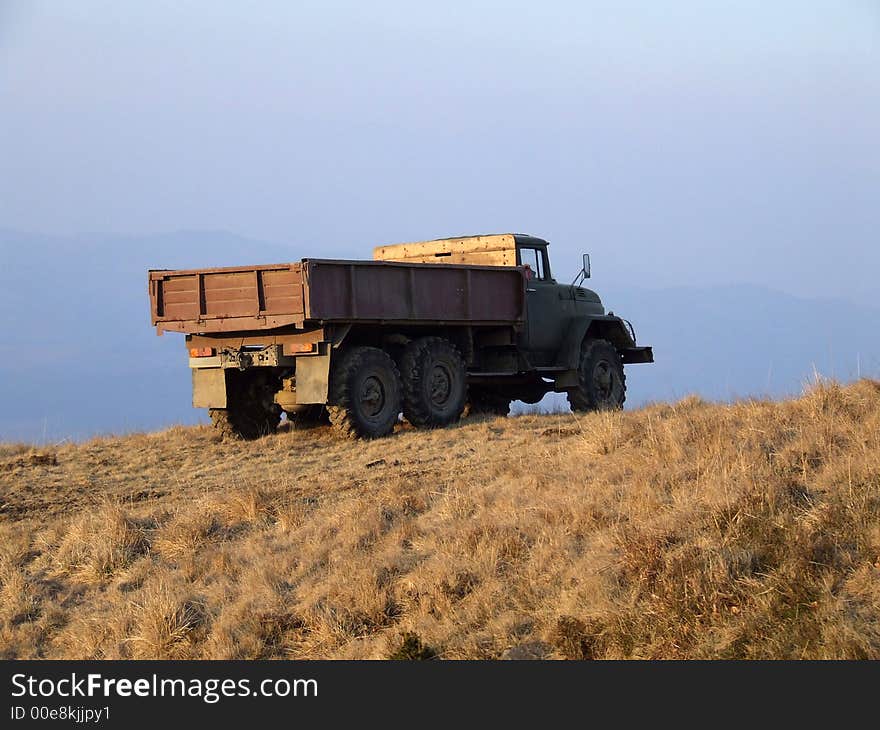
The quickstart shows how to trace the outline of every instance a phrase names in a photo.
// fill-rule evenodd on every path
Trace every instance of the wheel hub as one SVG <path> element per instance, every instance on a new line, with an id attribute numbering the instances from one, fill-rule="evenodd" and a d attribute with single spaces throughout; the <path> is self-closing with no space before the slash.
<path id="1" fill-rule="evenodd" d="M 449 399 L 452 389 L 452 378 L 451 374 L 447 368 L 441 364 L 435 364 L 431 371 L 429 382 L 429 390 L 431 402 L 437 406 L 443 406 Z"/>
<path id="2" fill-rule="evenodd" d="M 373 418 L 379 415 L 383 410 L 385 403 L 385 392 L 380 379 L 375 376 L 370 376 L 365 378 L 361 386 L 359 398 L 362 412 L 369 418 Z"/>
<path id="3" fill-rule="evenodd" d="M 608 400 L 612 396 L 614 387 L 614 376 L 613 371 L 609 363 L 603 360 L 596 363 L 593 372 L 593 382 L 595 390 L 598 396 L 604 400 Z"/>

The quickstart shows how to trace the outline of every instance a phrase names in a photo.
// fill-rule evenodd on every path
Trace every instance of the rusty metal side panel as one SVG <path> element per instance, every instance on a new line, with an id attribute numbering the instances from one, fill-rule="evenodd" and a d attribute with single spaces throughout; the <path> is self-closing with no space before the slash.
<path id="1" fill-rule="evenodd" d="M 307 294 L 306 318 L 311 320 L 496 323 L 515 324 L 522 321 L 524 308 L 524 289 L 522 272 L 516 268 L 321 260 L 306 260 L 304 264 L 304 277 Z"/>
<path id="2" fill-rule="evenodd" d="M 482 320 L 520 323 L 524 319 L 525 307 L 525 292 L 524 275 L 520 269 L 472 268 L 469 280 L 470 291 L 469 295 L 471 311 L 480 315 L 472 318 Z"/>

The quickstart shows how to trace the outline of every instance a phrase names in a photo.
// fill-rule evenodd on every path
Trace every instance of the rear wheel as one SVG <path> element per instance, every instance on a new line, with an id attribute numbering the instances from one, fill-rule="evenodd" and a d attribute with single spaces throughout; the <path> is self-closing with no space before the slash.
<path id="1" fill-rule="evenodd" d="M 209 413 L 215 429 L 224 437 L 251 440 L 276 432 L 281 416 L 281 408 L 273 402 L 273 395 L 278 386 L 273 373 L 261 370 L 227 372 L 227 409 L 210 409 Z"/>
<path id="2" fill-rule="evenodd" d="M 625 400 L 626 387 L 624 369 L 617 351 L 611 343 L 605 340 L 585 340 L 581 348 L 578 372 L 579 386 L 568 391 L 567 397 L 573 411 L 610 410 L 622 408 Z"/>
<path id="3" fill-rule="evenodd" d="M 459 420 L 464 409 L 467 396 L 467 375 L 465 363 L 457 348 L 448 340 L 437 337 L 425 337 L 408 343 L 401 358 L 401 367 L 403 374 L 403 412 L 406 419 L 415 426 L 430 428 L 446 426 Z"/>
<path id="4" fill-rule="evenodd" d="M 401 411 L 401 392 L 400 375 L 391 357 L 384 351 L 375 347 L 358 346 L 342 352 L 338 360 L 333 365 L 330 378 L 327 412 L 331 423 L 338 432 L 349 438 L 377 438 L 391 433 Z"/>

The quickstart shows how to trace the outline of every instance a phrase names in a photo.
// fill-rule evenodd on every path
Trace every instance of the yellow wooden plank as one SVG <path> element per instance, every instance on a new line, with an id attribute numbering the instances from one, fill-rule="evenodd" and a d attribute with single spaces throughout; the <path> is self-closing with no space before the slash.
<path id="1" fill-rule="evenodd" d="M 409 263 L 452 264 L 463 264 L 493 266 L 516 266 L 516 257 L 514 251 L 480 251 L 465 253 L 452 253 L 448 255 L 431 255 L 423 256 L 415 255 L 407 257 L 390 257 L 381 260 Z"/>
<path id="2" fill-rule="evenodd" d="M 374 251 L 374 260 L 417 262 L 424 263 L 469 263 L 487 265 L 515 265 L 515 240 L 512 234 L 500 234 L 497 235 L 465 237 L 399 244 L 376 247 Z"/>

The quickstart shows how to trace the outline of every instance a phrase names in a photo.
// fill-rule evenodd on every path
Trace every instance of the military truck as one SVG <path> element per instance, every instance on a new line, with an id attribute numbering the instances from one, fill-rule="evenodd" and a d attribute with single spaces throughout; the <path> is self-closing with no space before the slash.
<path id="1" fill-rule="evenodd" d="M 560 283 L 552 276 L 547 241 L 530 235 L 500 234 L 434 240 L 377 247 L 371 261 L 311 259 L 272 265 L 187 270 L 149 270 L 152 323 L 159 332 L 184 332 L 192 373 L 193 407 L 209 409 L 212 422 L 226 436 L 250 439 L 275 431 L 284 412 L 291 420 L 328 419 L 341 434 L 355 438 L 374 438 L 390 434 L 401 415 L 417 428 L 441 427 L 458 421 L 465 412 L 507 415 L 512 401 L 537 403 L 549 392 L 566 393 L 573 411 L 622 408 L 626 390 L 624 364 L 654 362 L 651 347 L 638 346 L 631 323 L 605 310 L 596 293 L 579 285 L 591 275 L 587 254 L 573 284 Z"/>

